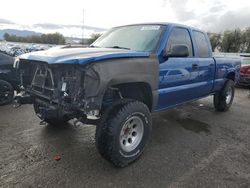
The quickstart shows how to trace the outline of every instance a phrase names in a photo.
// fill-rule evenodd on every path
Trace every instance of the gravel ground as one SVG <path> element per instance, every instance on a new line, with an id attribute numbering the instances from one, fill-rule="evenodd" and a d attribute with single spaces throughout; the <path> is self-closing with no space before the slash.
<path id="1" fill-rule="evenodd" d="M 95 127 L 90 125 L 75 127 L 70 124 L 58 127 L 39 125 L 39 119 L 35 116 L 31 105 L 25 105 L 15 109 L 10 105 L 0 107 L 0 187 L 125 187 L 230 187 L 250 187 L 250 100 L 247 96 L 247 89 L 237 89 L 235 100 L 231 110 L 225 113 L 220 113 L 215 111 L 212 104 L 212 98 L 210 97 L 164 112 L 153 114 L 153 131 L 151 140 L 141 158 L 131 165 L 123 169 L 119 169 L 102 159 L 95 148 L 94 139 Z M 57 154 L 61 155 L 61 160 L 56 162 L 53 158 Z"/>

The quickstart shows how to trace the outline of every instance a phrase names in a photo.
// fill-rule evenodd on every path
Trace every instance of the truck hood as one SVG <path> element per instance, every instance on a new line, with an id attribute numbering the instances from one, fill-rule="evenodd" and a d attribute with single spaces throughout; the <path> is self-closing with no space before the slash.
<path id="1" fill-rule="evenodd" d="M 79 64 L 83 65 L 91 62 L 105 60 L 107 59 L 137 57 L 149 57 L 149 52 L 137 52 L 129 50 L 120 49 L 106 48 L 78 48 L 56 49 L 52 49 L 54 48 L 44 51 L 35 52 L 24 54 L 19 57 L 20 59 L 24 59 L 31 60 L 47 62 L 49 64 Z"/>

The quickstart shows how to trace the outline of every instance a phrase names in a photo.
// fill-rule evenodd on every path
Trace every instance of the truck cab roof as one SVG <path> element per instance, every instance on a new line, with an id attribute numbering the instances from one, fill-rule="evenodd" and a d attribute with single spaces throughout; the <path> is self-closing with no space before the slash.
<path id="1" fill-rule="evenodd" d="M 175 23 L 171 22 L 146 22 L 144 23 L 140 23 L 130 24 L 118 26 L 117 26 L 113 28 L 122 27 L 128 26 L 139 25 L 159 25 L 173 27 L 182 27 L 187 29 L 194 30 L 202 32 L 205 32 L 197 28 L 190 26 L 188 26 L 184 24 Z"/>

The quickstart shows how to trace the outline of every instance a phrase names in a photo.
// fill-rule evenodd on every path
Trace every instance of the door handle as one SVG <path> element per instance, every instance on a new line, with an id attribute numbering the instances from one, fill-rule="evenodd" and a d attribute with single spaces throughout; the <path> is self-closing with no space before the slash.
<path id="1" fill-rule="evenodd" d="M 192 68 L 193 70 L 197 70 L 199 67 L 199 65 L 197 64 L 192 64 Z"/>

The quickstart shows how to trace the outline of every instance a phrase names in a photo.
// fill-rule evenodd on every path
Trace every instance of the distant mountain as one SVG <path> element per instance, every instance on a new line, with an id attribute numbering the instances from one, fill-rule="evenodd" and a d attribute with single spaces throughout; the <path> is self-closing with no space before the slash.
<path id="1" fill-rule="evenodd" d="M 41 35 L 42 33 L 35 32 L 33 31 L 25 30 L 9 29 L 2 29 L 4 30 L 0 30 L 0 39 L 3 39 L 3 35 L 6 33 L 10 34 L 11 35 L 21 36 L 24 37 L 32 35 Z"/>

